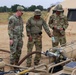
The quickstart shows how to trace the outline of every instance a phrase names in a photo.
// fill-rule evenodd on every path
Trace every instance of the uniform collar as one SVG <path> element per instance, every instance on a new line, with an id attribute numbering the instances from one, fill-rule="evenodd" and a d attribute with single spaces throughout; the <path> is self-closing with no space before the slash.
<path id="1" fill-rule="evenodd" d="M 15 14 L 13 15 L 17 18 L 21 18 L 19 17 Z"/>

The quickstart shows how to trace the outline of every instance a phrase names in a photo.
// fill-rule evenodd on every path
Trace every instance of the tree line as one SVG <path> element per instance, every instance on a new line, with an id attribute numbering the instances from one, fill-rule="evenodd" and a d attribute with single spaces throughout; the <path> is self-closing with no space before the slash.
<path id="1" fill-rule="evenodd" d="M 16 12 L 17 5 L 18 6 L 20 5 L 18 4 L 14 4 L 16 5 L 12 5 L 9 9 L 7 6 L 0 7 L 0 12 Z M 32 5 L 29 7 L 25 7 L 22 5 L 24 7 L 24 11 L 34 11 L 35 9 L 46 10 L 46 9 L 42 7 L 44 6 L 38 5 L 39 6 Z"/>

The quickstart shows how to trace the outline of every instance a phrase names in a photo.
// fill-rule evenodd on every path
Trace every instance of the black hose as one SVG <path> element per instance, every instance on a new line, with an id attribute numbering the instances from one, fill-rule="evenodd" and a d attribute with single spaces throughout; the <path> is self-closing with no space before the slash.
<path id="1" fill-rule="evenodd" d="M 0 51 L 1 51 L 5 52 L 10 53 L 10 51 L 2 49 L 0 49 Z"/>
<path id="2" fill-rule="evenodd" d="M 34 51 L 30 53 L 25 56 L 19 61 L 17 65 L 19 65 L 23 63 L 25 59 L 26 59 L 33 54 L 37 54 L 37 53 L 41 54 L 41 52 L 39 51 Z M 1 51 L 5 52 L 10 53 L 10 51 L 2 49 L 0 49 L 0 51 Z"/>
<path id="3" fill-rule="evenodd" d="M 37 53 L 41 54 L 41 52 L 39 51 L 34 51 L 30 53 L 23 57 L 20 61 L 20 63 L 19 61 L 17 65 L 19 65 L 23 63 L 25 59 L 26 59 L 33 54 L 37 54 Z"/>

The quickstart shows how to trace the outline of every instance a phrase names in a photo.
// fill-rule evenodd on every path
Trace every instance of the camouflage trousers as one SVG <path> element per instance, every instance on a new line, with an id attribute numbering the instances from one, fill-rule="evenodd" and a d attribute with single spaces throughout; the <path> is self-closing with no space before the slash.
<path id="1" fill-rule="evenodd" d="M 10 45 L 10 52 L 11 50 L 10 57 L 10 64 L 15 64 L 16 66 L 18 62 L 21 54 L 21 50 L 23 46 L 23 42 L 22 37 L 19 37 L 15 36 L 13 40 L 14 41 L 12 45 Z"/>
<path id="2" fill-rule="evenodd" d="M 42 51 L 42 36 L 34 36 L 32 37 L 33 39 L 31 42 L 28 38 L 27 49 L 27 54 L 31 52 L 32 52 L 33 47 L 35 44 L 36 51 Z M 34 60 L 34 64 L 38 64 L 40 60 L 41 56 L 41 54 L 36 54 Z M 27 63 L 26 61 L 27 65 L 28 67 L 28 65 L 31 66 L 32 58 L 32 56 L 31 56 L 27 58 Z"/>
<path id="3" fill-rule="evenodd" d="M 59 42 L 61 46 L 65 46 L 66 44 L 66 39 L 65 35 L 63 36 L 54 36 L 55 40 L 55 42 L 52 42 L 52 46 L 55 47 L 59 45 Z"/>

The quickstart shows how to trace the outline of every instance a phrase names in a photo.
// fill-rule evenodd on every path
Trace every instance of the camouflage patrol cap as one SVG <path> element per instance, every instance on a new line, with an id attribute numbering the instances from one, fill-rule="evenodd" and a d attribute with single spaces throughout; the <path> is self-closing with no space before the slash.
<path id="1" fill-rule="evenodd" d="M 35 9 L 34 14 L 35 15 L 41 15 L 41 10 L 37 9 Z"/>
<path id="2" fill-rule="evenodd" d="M 61 4 L 58 4 L 54 9 L 53 11 L 64 11 Z"/>
<path id="3" fill-rule="evenodd" d="M 24 10 L 24 7 L 20 6 L 17 6 L 17 10 L 22 11 Z"/>

